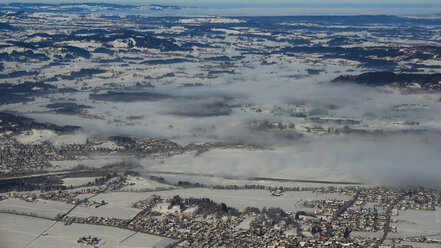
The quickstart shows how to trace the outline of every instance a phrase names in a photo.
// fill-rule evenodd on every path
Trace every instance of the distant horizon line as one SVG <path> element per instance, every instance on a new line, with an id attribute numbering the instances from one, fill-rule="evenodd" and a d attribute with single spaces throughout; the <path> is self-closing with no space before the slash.
<path id="1" fill-rule="evenodd" d="M 160 2 L 153 1 L 149 2 L 129 1 L 131 0 L 125 2 L 108 0 L 109 1 L 93 0 L 74 2 L 63 0 L 46 0 L 41 1 L 12 1 L 4 2 L 0 1 L 0 5 L 23 4 L 30 4 L 65 5 L 69 5 L 94 4 L 99 5 L 104 4 L 126 6 L 133 6 L 133 7 L 154 5 L 165 6 L 188 7 L 195 7 L 206 8 L 213 7 L 234 8 L 282 8 L 284 7 L 297 8 L 362 8 L 417 8 L 422 9 L 441 8 L 441 3 L 352 3 L 305 3 L 264 3 L 260 2 L 252 4 L 240 3 L 197 3 L 188 2 L 184 3 L 164 1 Z M 195 6 L 195 4 L 199 5 Z"/>
<path id="2" fill-rule="evenodd" d="M 378 1 L 367 3 L 352 3 L 344 4 L 340 2 L 313 4 L 312 2 L 322 0 L 313 0 L 309 3 L 282 3 L 278 0 L 275 4 L 270 4 L 260 1 L 254 4 L 244 4 L 245 0 L 240 3 L 225 3 L 215 2 L 196 4 L 192 3 L 199 0 L 190 0 L 177 3 L 176 0 L 165 0 L 158 3 L 154 0 L 147 2 L 141 2 L 137 0 L 129 0 L 126 2 L 107 0 L 88 0 L 77 2 L 70 2 L 63 0 L 43 0 L 15 1 L 3 2 L 0 0 L 0 10 L 15 10 L 51 12 L 51 10 L 44 11 L 44 6 L 50 6 L 53 8 L 60 6 L 76 6 L 80 5 L 101 6 L 109 9 L 104 11 L 136 12 L 139 7 L 158 6 L 164 7 L 163 11 L 149 12 L 145 12 L 150 15 L 159 16 L 264 16 L 350 16 L 371 15 L 408 16 L 437 18 L 441 18 L 441 3 L 420 4 L 410 3 L 399 4 L 397 3 L 379 3 Z"/>

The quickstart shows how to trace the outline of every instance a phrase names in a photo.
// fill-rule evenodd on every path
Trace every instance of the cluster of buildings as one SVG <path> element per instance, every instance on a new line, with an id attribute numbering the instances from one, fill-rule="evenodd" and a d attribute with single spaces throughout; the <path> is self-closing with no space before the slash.
<path id="1" fill-rule="evenodd" d="M 111 146 L 103 147 L 94 143 L 76 144 L 68 144 L 57 147 L 48 142 L 44 142 L 32 144 L 23 144 L 16 141 L 13 138 L 0 136 L 0 170 L 13 172 L 20 171 L 27 171 L 44 170 L 52 167 L 50 161 L 80 160 L 85 159 L 92 153 L 105 153 L 112 154 L 116 152 L 132 155 L 141 156 L 146 156 L 153 153 L 170 154 L 183 151 L 181 147 L 175 143 L 165 140 L 160 140 L 144 138 L 133 138 L 136 143 L 117 144 L 120 146 Z M 132 141 L 132 138 L 127 139 Z"/>
<path id="2" fill-rule="evenodd" d="M 87 236 L 89 237 L 84 236 L 82 237 L 80 237 L 77 241 L 78 244 L 93 246 L 94 246 L 94 247 L 99 244 L 100 240 L 99 238 L 95 237 Z"/>
<path id="3" fill-rule="evenodd" d="M 155 139 L 136 137 L 126 137 L 114 136 L 109 139 L 114 142 L 119 146 L 123 148 L 126 153 L 131 154 L 137 156 L 145 156 L 154 153 L 167 154 L 171 154 L 183 152 L 182 147 L 175 143 L 168 140 L 162 139 Z"/>
<path id="4" fill-rule="evenodd" d="M 0 170 L 5 171 L 16 171 L 37 170 L 41 170 L 46 169 L 50 167 L 50 163 L 47 161 L 54 160 L 58 157 L 60 159 L 65 159 L 61 154 L 57 154 L 56 149 L 52 145 L 45 143 L 42 144 L 28 145 L 19 144 L 18 142 L 9 142 L 9 144 L 0 146 Z"/>
<path id="5" fill-rule="evenodd" d="M 387 218 L 386 213 L 383 209 L 379 210 L 375 208 L 364 208 L 348 209 L 342 216 L 344 220 L 346 220 L 353 231 L 370 232 L 381 232 L 384 228 Z"/>
<path id="6" fill-rule="evenodd" d="M 13 172 L 18 171 L 28 171 L 43 170 L 52 167 L 50 161 L 77 160 L 87 158 L 87 155 L 90 151 L 89 147 L 84 144 L 76 144 L 64 145 L 58 148 L 48 142 L 44 142 L 36 144 L 22 144 L 10 138 L 9 141 L 0 145 L 0 170 Z"/>
<path id="7" fill-rule="evenodd" d="M 77 217 L 66 217 L 62 219 L 66 224 L 75 223 L 82 223 L 108 225 L 171 238 L 181 240 L 178 246 L 185 247 L 213 247 L 218 246 L 235 247 L 309 247 L 313 246 L 326 247 L 344 246 L 359 247 L 375 247 L 381 245 L 385 239 L 380 237 L 387 236 L 387 232 L 397 232 L 396 227 L 390 225 L 390 216 L 397 214 L 392 209 L 412 206 L 412 209 L 422 209 L 426 206 L 439 206 L 440 192 L 433 190 L 427 190 L 415 191 L 416 197 L 409 196 L 413 190 L 403 191 L 387 188 L 372 188 L 348 187 L 335 190 L 354 195 L 350 201 L 334 200 L 309 201 L 306 205 L 318 209 L 327 214 L 322 214 L 318 211 L 309 213 L 303 212 L 285 212 L 280 209 L 243 213 L 238 216 L 227 215 L 215 215 L 203 216 L 191 213 L 177 211 L 173 213 L 156 211 L 154 207 L 164 201 L 158 196 L 154 196 L 145 200 L 137 202 L 132 207 L 143 209 L 134 219 L 123 219 L 96 217 L 81 218 Z M 349 234 L 353 231 L 378 233 L 379 235 L 354 236 Z M 430 238 L 420 237 L 414 242 L 435 243 L 439 241 Z M 415 202 L 415 197 L 421 200 L 417 205 Z M 247 226 L 240 223 L 249 221 Z M 393 200 L 393 196 L 399 198 Z M 407 197 L 402 197 L 403 193 Z M 391 200 L 386 203 L 387 199 Z"/>
<path id="8" fill-rule="evenodd" d="M 104 201 L 99 201 L 99 202 L 88 199 L 88 196 L 110 191 L 118 191 L 123 187 L 129 184 L 124 176 L 117 175 L 110 180 L 106 181 L 103 185 L 67 190 L 50 191 L 46 192 L 36 193 L 35 191 L 31 192 L 11 192 L 0 195 L 0 200 L 11 198 L 15 198 L 23 200 L 29 202 L 34 202 L 39 200 L 56 201 L 63 202 L 68 204 L 77 205 L 81 207 L 89 207 L 93 206 L 98 207 L 108 204 Z"/>
<path id="9" fill-rule="evenodd" d="M 240 148 L 240 145 L 227 145 L 206 143 L 200 144 L 190 144 L 183 146 L 165 139 L 155 139 L 135 137 L 110 137 L 109 140 L 102 140 L 94 142 L 87 142 L 83 144 L 66 144 L 59 146 L 54 146 L 49 142 L 45 142 L 29 144 L 23 144 L 17 141 L 9 135 L 3 136 L 0 135 L 0 171 L 21 172 L 44 170 L 54 166 L 49 161 L 80 160 L 88 158 L 91 154 L 97 153 L 102 154 L 117 154 L 142 157 L 154 154 L 163 154 L 170 155 L 179 154 L 189 150 L 206 150 L 215 147 L 231 147 Z"/>
<path id="10" fill-rule="evenodd" d="M 175 239 L 179 241 L 177 246 L 186 247 L 327 247 L 339 247 L 343 246 L 358 247 L 378 247 L 384 244 L 386 239 L 392 240 L 394 245 L 399 245 L 405 238 L 387 239 L 388 233 L 400 231 L 393 216 L 399 215 L 401 211 L 411 210 L 428 211 L 434 211 L 441 206 L 441 191 L 422 188 L 411 188 L 407 189 L 380 187 L 347 186 L 345 187 L 324 187 L 310 189 L 317 194 L 326 193 L 334 193 L 350 196 L 350 200 L 335 199 L 331 196 L 327 199 L 302 201 L 303 206 L 312 210 L 310 211 L 287 212 L 279 208 L 260 209 L 250 206 L 251 211 L 184 211 L 188 209 L 195 209 L 209 205 L 199 205 L 188 199 L 180 201 L 176 205 L 170 200 L 169 210 L 159 210 L 159 204 L 166 204 L 161 197 L 154 195 L 144 200 L 135 203 L 131 206 L 141 210 L 134 218 L 126 219 L 94 216 L 82 217 L 60 214 L 56 219 L 62 221 L 67 225 L 75 223 L 111 226 Z M 31 202 L 40 199 L 65 202 L 80 207 L 100 207 L 107 202 L 96 202 L 80 195 L 87 193 L 89 195 L 105 192 L 119 191 L 123 186 L 129 185 L 125 176 L 115 175 L 112 180 L 108 180 L 103 186 L 73 191 L 55 191 L 40 193 L 11 193 L 3 194 L 1 199 L 15 197 Z M 409 238 L 412 242 L 441 244 L 437 239 L 422 236 Z M 284 198 L 283 192 L 301 189 L 293 188 L 280 188 L 271 190 Z M 375 234 L 373 235 L 351 235 L 354 231 Z"/>
<path id="11" fill-rule="evenodd" d="M 183 241 L 178 244 L 179 247 L 252 247 L 292 247 L 299 246 L 303 247 L 316 246 L 334 246 L 340 244 L 368 246 L 376 243 L 376 239 L 362 238 L 344 237 L 344 232 L 336 232 L 330 237 L 326 237 L 320 233 L 312 234 L 306 231 L 295 232 L 288 232 L 278 225 L 270 225 L 266 218 L 258 218 L 255 216 L 244 215 L 239 217 L 231 216 L 207 216 L 206 218 L 196 215 L 180 213 L 174 213 L 162 214 L 151 210 L 155 201 L 145 201 L 135 205 L 140 206 L 145 205 L 146 209 L 144 210 L 133 219 L 125 219 L 98 217 L 86 217 L 88 218 L 65 216 L 62 220 L 66 224 L 77 223 L 112 226 L 177 239 Z M 239 228 L 239 224 L 248 218 L 252 218 L 259 221 L 253 221 L 249 227 Z M 311 221 L 302 219 L 297 221 L 290 226 L 292 228 L 297 225 L 307 225 Z M 294 214 L 292 213 L 288 215 L 292 219 Z"/>

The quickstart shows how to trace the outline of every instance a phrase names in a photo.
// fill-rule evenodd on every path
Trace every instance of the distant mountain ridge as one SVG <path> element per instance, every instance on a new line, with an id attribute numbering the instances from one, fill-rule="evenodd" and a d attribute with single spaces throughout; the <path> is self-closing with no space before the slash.
<path id="1" fill-rule="evenodd" d="M 86 12 L 103 11 L 107 10 L 111 11 L 120 10 L 148 10 L 153 11 L 174 10 L 178 10 L 183 8 L 179 6 L 165 5 L 158 5 L 154 4 L 148 5 L 134 5 L 124 4 L 102 3 L 92 3 L 88 2 L 80 3 L 61 3 L 57 4 L 45 3 L 12 3 L 0 4 L 0 10 L 22 11 L 37 12 Z"/>

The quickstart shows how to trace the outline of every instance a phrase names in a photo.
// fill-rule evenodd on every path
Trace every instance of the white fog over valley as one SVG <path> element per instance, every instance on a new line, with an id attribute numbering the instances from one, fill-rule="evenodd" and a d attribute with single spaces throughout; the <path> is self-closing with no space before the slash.
<path id="1" fill-rule="evenodd" d="M 122 75 L 118 84 L 128 88 L 127 92 L 143 92 L 147 94 L 160 95 L 160 99 L 123 102 L 96 101 L 89 99 L 89 92 L 53 94 L 50 98 L 38 97 L 32 102 L 3 105 L 0 110 L 14 111 L 39 121 L 63 125 L 76 125 L 85 129 L 74 135 L 82 142 L 86 142 L 85 136 L 124 135 L 170 139 L 183 144 L 203 142 L 239 144 L 249 145 L 256 148 L 228 151 L 217 149 L 206 152 L 197 157 L 192 154 L 179 155 L 175 157 L 138 162 L 141 167 L 178 172 L 210 172 L 214 175 L 247 177 L 251 176 L 364 182 L 368 184 L 393 184 L 410 183 L 439 186 L 440 171 L 436 169 L 441 158 L 441 119 L 440 94 L 403 94 L 392 88 L 377 88 L 329 82 L 340 74 L 335 71 L 343 71 L 351 67 L 331 66 L 306 66 L 295 62 L 291 63 L 272 58 L 277 64 L 263 66 L 251 60 L 244 67 L 235 68 L 235 74 L 215 79 L 195 79 L 190 77 L 204 71 L 191 64 L 182 63 L 177 66 L 169 66 L 142 70 L 142 74 L 158 76 L 172 72 L 187 75 L 183 79 L 150 81 L 155 88 L 136 87 L 136 79 Z M 91 106 L 86 116 L 52 114 L 45 106 L 58 100 Z M 323 70 L 320 76 L 307 76 L 307 69 Z M 99 89 L 106 80 L 92 80 L 88 84 Z M 263 122 L 274 124 L 274 128 L 261 128 L 257 125 Z M 281 130 L 277 127 L 278 123 L 295 126 Z M 295 113 L 307 114 L 309 118 L 293 117 Z M 350 126 L 353 130 L 345 130 L 349 121 L 358 123 Z M 182 87 L 191 83 L 202 85 L 191 87 Z M 328 130 L 335 130 L 341 133 L 329 133 Z M 85 66 L 78 62 L 78 70 Z M 293 75 L 300 75 L 301 79 L 294 79 Z M 192 52 L 195 57 L 200 56 L 197 52 Z M 117 71 L 117 66 L 109 69 Z M 316 132 L 306 132 L 309 128 Z"/>

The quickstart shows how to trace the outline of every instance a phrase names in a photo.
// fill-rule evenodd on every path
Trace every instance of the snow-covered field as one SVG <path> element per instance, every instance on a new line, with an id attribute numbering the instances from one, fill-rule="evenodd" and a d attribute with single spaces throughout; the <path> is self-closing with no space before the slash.
<path id="1" fill-rule="evenodd" d="M 40 144 L 44 141 L 48 140 L 58 135 L 54 131 L 50 130 L 36 130 L 34 129 L 29 131 L 23 132 L 22 134 L 12 137 L 14 138 L 19 142 L 23 144 Z"/>
<path id="2" fill-rule="evenodd" d="M 80 133 L 76 134 L 69 134 L 59 135 L 51 130 L 39 130 L 33 129 L 31 130 L 22 132 L 22 133 L 12 137 L 22 144 L 40 144 L 43 142 L 49 142 L 55 145 L 55 146 L 59 146 L 69 144 L 84 144 L 87 139 L 85 135 Z"/>
<path id="3" fill-rule="evenodd" d="M 47 231 L 48 236 L 43 236 L 34 241 L 30 247 L 43 247 L 47 248 L 70 247 L 77 247 L 81 245 L 77 244 L 78 237 L 89 236 L 100 238 L 99 247 L 107 248 L 116 247 L 126 248 L 137 247 L 163 247 L 173 242 L 173 240 L 166 238 L 140 233 L 136 234 L 132 231 L 111 227 L 81 224 L 74 224 L 66 226 L 62 223 L 58 223 Z"/>
<path id="4" fill-rule="evenodd" d="M 172 187 L 169 185 L 160 183 L 143 177 L 128 176 L 127 179 L 127 183 L 128 181 L 129 185 L 123 187 L 122 190 L 135 190 L 133 191 L 140 190 L 138 191 L 147 190 L 154 190 L 158 188 L 167 188 Z"/>
<path id="5" fill-rule="evenodd" d="M 422 243 L 412 242 L 404 241 L 399 244 L 402 246 L 406 246 L 406 245 L 411 247 L 418 248 L 438 248 L 441 246 L 438 244 Z"/>
<path id="6" fill-rule="evenodd" d="M 78 186 L 86 184 L 90 182 L 92 182 L 93 183 L 96 178 L 97 177 L 81 177 L 77 178 L 64 178 L 63 181 L 63 185 L 68 186 L 66 187 L 73 186 Z"/>
<path id="7" fill-rule="evenodd" d="M 441 209 L 437 207 L 436 211 L 420 211 L 412 210 L 400 211 L 398 216 L 393 217 L 394 220 L 398 220 L 398 223 L 390 223 L 397 226 L 397 233 L 390 233 L 387 238 L 400 237 L 415 237 L 424 236 L 441 235 Z"/>
<path id="8" fill-rule="evenodd" d="M 33 241 L 36 238 L 48 228 L 56 222 L 52 221 L 38 218 L 22 216 L 17 215 L 0 213 L 0 247 L 5 248 L 22 248 Z M 38 247 L 37 245 L 32 247 Z"/>
<path id="9" fill-rule="evenodd" d="M 176 242 L 176 240 L 161 237 L 157 236 L 140 233 L 137 233 L 125 241 L 119 244 L 118 248 L 125 248 L 125 247 L 129 248 L 134 247 L 161 248 L 166 247 L 171 244 Z"/>
<path id="10" fill-rule="evenodd" d="M 139 211 L 138 209 L 121 206 L 119 206 L 114 204 L 110 205 L 111 204 L 107 205 L 101 206 L 98 208 L 94 207 L 96 206 L 86 207 L 78 207 L 73 210 L 68 216 L 87 217 L 91 216 L 104 217 L 111 218 L 111 217 L 127 219 L 133 218 Z"/>
<path id="11" fill-rule="evenodd" d="M 136 233 L 132 231 L 111 227 L 73 223 L 67 226 L 60 222 L 51 221 L 37 218 L 0 213 L 0 247 L 5 248 L 21 248 L 26 246 L 32 248 L 88 247 L 83 245 L 78 244 L 77 241 L 80 237 L 89 236 L 100 238 L 99 247 L 132 248 L 138 247 L 155 248 L 160 248 L 164 247 L 176 241 L 171 239 L 142 233 Z M 40 236 L 39 235 L 45 232 L 45 234 Z"/>
<path id="12" fill-rule="evenodd" d="M 38 200 L 34 202 L 28 202 L 20 199 L 14 198 L 11 198 L 0 201 L 0 210 L 9 212 L 14 211 L 18 213 L 33 214 L 39 216 L 51 218 L 55 218 L 59 214 L 63 214 L 68 212 L 73 206 L 73 205 L 55 201 Z"/>
<path id="13" fill-rule="evenodd" d="M 114 193 L 108 193 L 100 194 L 94 197 L 91 197 L 89 200 L 100 202 L 103 200 L 108 204 L 95 208 L 95 206 L 87 207 L 77 207 L 68 215 L 70 216 L 87 217 L 91 216 L 106 217 L 111 217 L 127 219 L 132 218 L 141 210 L 131 207 L 135 202 L 146 199 L 148 197 L 143 194 L 139 193 L 139 194 L 127 192 L 116 192 Z"/>

